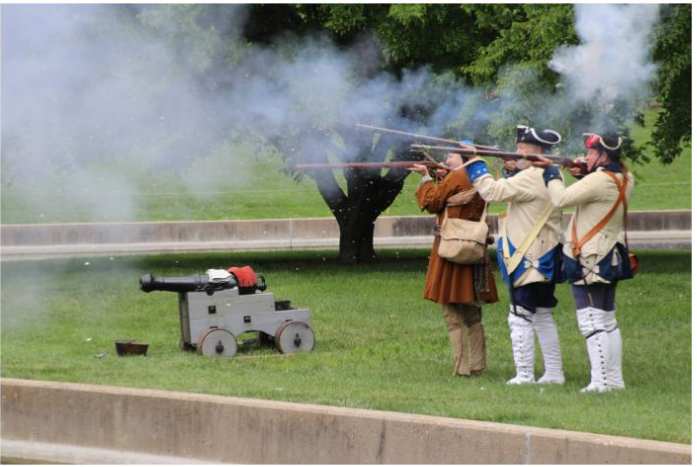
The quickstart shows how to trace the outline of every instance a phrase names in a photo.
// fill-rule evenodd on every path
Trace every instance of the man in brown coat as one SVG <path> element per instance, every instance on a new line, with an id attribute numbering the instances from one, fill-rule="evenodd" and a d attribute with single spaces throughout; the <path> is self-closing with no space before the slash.
<path id="1" fill-rule="evenodd" d="M 416 165 L 410 170 L 423 175 L 416 192 L 417 203 L 421 209 L 437 215 L 436 235 L 431 252 L 423 297 L 442 305 L 454 357 L 454 376 L 480 375 L 486 365 L 486 351 L 484 331 L 481 321 L 481 304 L 499 301 L 493 275 L 487 263 L 480 265 L 462 265 L 445 260 L 438 255 L 438 249 L 440 242 L 440 229 L 446 208 L 448 217 L 478 221 L 485 212 L 485 202 L 476 192 L 464 169 L 461 154 L 449 153 L 446 163 L 452 170 L 441 180 L 434 183 L 425 165 Z"/>

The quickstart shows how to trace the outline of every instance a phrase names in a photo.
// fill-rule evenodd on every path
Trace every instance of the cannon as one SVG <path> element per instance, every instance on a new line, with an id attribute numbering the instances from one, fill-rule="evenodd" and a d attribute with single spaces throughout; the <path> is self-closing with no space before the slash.
<path id="1" fill-rule="evenodd" d="M 207 356 L 235 356 L 239 347 L 237 336 L 249 332 L 259 332 L 259 341 L 272 342 L 281 353 L 287 354 L 310 351 L 314 348 L 315 337 L 310 325 L 310 309 L 292 308 L 288 300 L 276 301 L 273 293 L 266 292 L 267 286 L 264 276 L 258 277 L 249 266 L 241 268 L 209 269 L 206 274 L 183 277 L 158 277 L 148 274 L 141 277 L 139 286 L 143 292 L 165 291 L 178 293 L 180 324 L 180 349 L 185 350 L 196 350 L 197 354 Z"/>

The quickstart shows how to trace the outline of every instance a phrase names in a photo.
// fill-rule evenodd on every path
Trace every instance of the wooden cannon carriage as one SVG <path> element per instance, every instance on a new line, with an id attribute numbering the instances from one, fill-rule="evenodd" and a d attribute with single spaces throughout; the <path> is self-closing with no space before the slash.
<path id="1" fill-rule="evenodd" d="M 259 282 L 250 267 L 225 270 L 208 270 L 206 274 L 186 277 L 157 277 L 147 274 L 140 279 L 141 290 L 148 292 L 159 290 L 177 292 L 179 297 L 180 333 L 180 346 L 182 350 L 195 349 L 198 355 L 213 356 L 235 356 L 238 350 L 238 336 L 250 332 L 257 332 L 260 340 L 272 342 L 281 353 L 288 354 L 313 350 L 316 337 L 310 326 L 310 309 L 292 308 L 289 301 L 276 301 L 273 293 L 265 292 L 267 285 L 262 275 Z"/>

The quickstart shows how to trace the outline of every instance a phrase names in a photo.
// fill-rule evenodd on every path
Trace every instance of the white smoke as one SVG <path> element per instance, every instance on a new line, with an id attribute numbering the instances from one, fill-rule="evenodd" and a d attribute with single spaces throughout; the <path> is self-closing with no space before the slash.
<path id="1" fill-rule="evenodd" d="M 302 161 L 321 161 L 330 156 L 344 160 L 370 156 L 373 140 L 370 132 L 350 131 L 357 122 L 441 136 L 509 145 L 515 124 L 553 125 L 558 121 L 572 121 L 572 127 L 558 130 L 574 135 L 588 129 L 592 122 L 579 116 L 583 105 L 602 102 L 601 110 L 644 96 L 655 69 L 647 58 L 659 8 L 655 5 L 576 5 L 575 10 L 580 46 L 560 48 L 548 66 L 562 75 L 563 86 L 554 94 L 540 87 L 536 73 L 516 67 L 503 69 L 497 100 L 487 100 L 483 89 L 466 87 L 451 74 L 436 75 L 428 67 L 402 71 L 400 78 L 378 71 L 382 61 L 379 48 L 370 37 L 361 37 L 353 47 L 337 48 L 328 37 L 283 35 L 268 45 L 252 45 L 241 39 L 248 5 L 160 5 L 153 7 L 121 5 L 2 5 L 2 162 L 3 190 L 24 190 L 22 201 L 40 213 L 80 212 L 79 220 L 133 221 L 144 211 L 144 198 L 138 196 L 152 183 L 152 175 L 168 173 L 192 194 L 206 198 L 246 180 L 250 170 L 240 160 L 276 155 L 282 151 Z"/>
<path id="2" fill-rule="evenodd" d="M 370 132 L 349 131 L 357 122 L 440 136 L 472 139 L 505 147 L 513 141 L 513 129 L 517 123 L 542 124 L 567 119 L 582 104 L 597 97 L 608 102 L 641 96 L 654 70 L 647 60 L 651 32 L 656 19 L 656 7 L 641 5 L 622 6 L 582 5 L 576 6 L 580 46 L 560 49 L 549 66 L 562 74 L 565 85 L 556 95 L 541 89 L 536 73 L 520 68 L 501 70 L 510 83 L 499 88 L 499 100 L 488 100 L 483 89 L 466 87 L 452 75 L 435 76 L 431 69 L 403 70 L 400 77 L 380 72 L 381 51 L 370 38 L 361 38 L 353 47 L 338 49 L 328 38 L 283 36 L 266 46 L 253 46 L 241 40 L 247 5 L 160 5 L 152 8 L 128 5 L 2 5 L 2 197 L 15 199 L 14 209 L 36 212 L 35 221 L 127 221 L 139 219 L 153 185 L 176 180 L 195 196 L 206 199 L 245 180 L 250 172 L 243 158 L 278 156 L 279 148 L 305 161 L 324 160 L 328 153 L 344 161 L 367 155 L 374 141 Z M 31 322 L 46 323 L 46 281 L 76 267 L 64 263 L 47 272 L 43 264 L 28 266 L 26 277 L 34 277 L 30 270 L 35 266 L 44 280 L 41 287 L 31 287 L 18 302 L 8 301 L 13 309 L 4 323 L 15 329 L 33 309 Z M 201 28 L 193 15 L 197 9 L 214 8 L 214 27 Z M 586 120 L 575 118 L 565 134 L 577 135 L 589 129 Z M 337 141 L 335 128 L 342 129 L 343 141 Z M 181 8 L 192 14 L 182 22 Z M 499 140 L 481 139 L 494 134 Z"/>
<path id="3" fill-rule="evenodd" d="M 157 18 L 148 15 L 147 10 L 137 6 L 89 5 L 2 5 L 2 99 L 3 191 L 9 195 L 17 194 L 23 206 L 36 213 L 36 220 L 133 221 L 144 207 L 142 193 L 151 182 L 153 173 L 184 170 L 196 160 L 214 152 L 228 130 L 229 119 L 219 114 L 221 107 L 201 89 L 206 84 L 194 81 L 195 75 L 209 64 L 205 61 L 226 49 L 215 39 L 224 34 L 235 40 L 235 32 L 228 29 L 203 30 L 197 41 L 184 41 L 196 22 L 173 22 L 170 14 L 177 6 L 162 5 Z M 219 23 L 222 28 L 240 28 L 242 6 L 231 5 L 220 9 Z"/>
<path id="4" fill-rule="evenodd" d="M 379 46 L 364 36 L 350 49 L 339 49 L 325 36 L 299 38 L 287 34 L 264 46 L 253 46 L 241 40 L 247 5 L 194 6 L 160 5 L 156 7 L 60 5 L 6 5 L 2 7 L 3 54 L 2 59 L 3 85 L 3 189 L 21 189 L 30 180 L 40 187 L 23 194 L 23 201 L 34 206 L 37 213 L 55 213 L 49 220 L 70 209 L 79 214 L 79 220 L 135 220 L 145 205 L 139 195 L 155 173 L 173 172 L 189 192 L 202 198 L 246 180 L 249 169 L 239 160 L 285 152 L 305 161 L 324 160 L 328 153 L 345 161 L 369 154 L 373 134 L 350 131 L 357 122 L 443 135 L 458 115 L 484 122 L 486 118 L 472 108 L 483 100 L 481 91 L 465 88 L 450 75 L 436 80 L 430 69 L 405 70 L 400 78 L 377 71 L 380 65 Z M 209 15 L 212 7 L 216 16 L 213 27 L 199 25 L 196 14 Z M 455 135 L 459 136 L 462 126 L 450 130 Z M 337 138 L 336 128 L 342 129 L 343 138 Z"/>
<path id="5" fill-rule="evenodd" d="M 559 48 L 549 63 L 551 69 L 561 74 L 569 97 L 576 102 L 611 104 L 620 100 L 627 101 L 646 97 L 656 67 L 650 60 L 650 54 L 653 31 L 658 20 L 659 6 L 655 4 L 616 5 L 589 4 L 579 4 L 575 7 L 576 21 L 575 26 L 580 42 L 579 46 Z"/>

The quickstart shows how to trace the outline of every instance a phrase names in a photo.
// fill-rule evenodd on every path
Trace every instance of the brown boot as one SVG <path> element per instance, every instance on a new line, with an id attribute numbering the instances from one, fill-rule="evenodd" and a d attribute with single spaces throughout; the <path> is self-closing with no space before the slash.
<path id="1" fill-rule="evenodd" d="M 459 326 L 449 331 L 449 335 L 454 359 L 453 376 L 469 376 L 470 372 L 469 342 L 467 329 L 463 326 Z"/>
<path id="2" fill-rule="evenodd" d="M 443 306 L 443 313 L 449 335 L 454 361 L 453 372 L 453 376 L 469 375 L 470 371 L 469 338 L 469 334 L 465 325 L 464 311 L 461 305 L 453 304 L 448 304 Z"/>
<path id="3" fill-rule="evenodd" d="M 470 371 L 472 374 L 477 373 L 479 376 L 486 367 L 486 343 L 483 326 L 481 322 L 475 322 L 468 327 L 469 341 L 470 367 Z"/>

